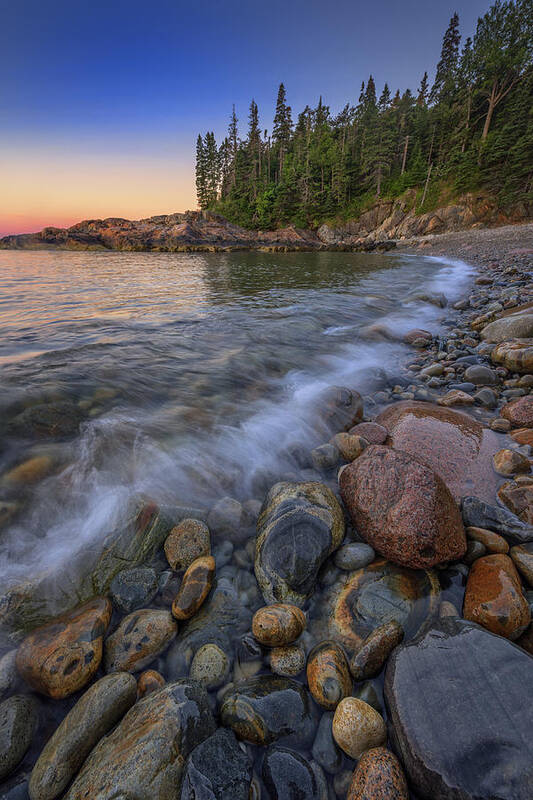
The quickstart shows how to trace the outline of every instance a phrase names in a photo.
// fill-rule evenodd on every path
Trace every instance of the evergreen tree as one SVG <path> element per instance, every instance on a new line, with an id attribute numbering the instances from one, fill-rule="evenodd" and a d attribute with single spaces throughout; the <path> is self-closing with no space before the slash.
<path id="1" fill-rule="evenodd" d="M 202 209 L 208 208 L 209 202 L 207 187 L 206 156 L 205 151 L 203 137 L 199 134 L 197 138 L 196 153 L 196 186 L 198 206 Z"/>
<path id="2" fill-rule="evenodd" d="M 448 27 L 444 35 L 440 59 L 437 65 L 435 80 L 431 92 L 430 99 L 434 102 L 445 100 L 449 101 L 450 97 L 454 90 L 459 56 L 460 33 L 459 32 L 459 18 L 456 12 L 451 19 Z"/>

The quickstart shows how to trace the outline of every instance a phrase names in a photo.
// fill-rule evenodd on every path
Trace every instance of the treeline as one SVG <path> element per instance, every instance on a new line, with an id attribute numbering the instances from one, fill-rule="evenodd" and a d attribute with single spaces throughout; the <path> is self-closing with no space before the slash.
<path id="1" fill-rule="evenodd" d="M 474 37 L 461 42 L 458 14 L 454 14 L 444 35 L 441 53 L 432 87 L 425 72 L 416 91 L 392 92 L 386 83 L 378 96 L 372 74 L 362 85 L 357 104 L 348 104 L 335 116 L 321 98 L 315 108 L 307 106 L 294 121 L 284 85 L 280 84 L 272 130 L 262 129 L 257 104 L 251 101 L 246 136 L 241 138 L 234 106 L 226 138 L 218 145 L 212 132 L 197 136 L 196 182 L 199 207 L 218 211 L 245 227 L 271 228 L 291 222 L 299 226 L 314 225 L 327 218 L 354 216 L 380 196 L 397 197 L 409 188 L 417 187 L 417 208 L 426 211 L 444 190 L 451 195 L 484 188 L 496 196 L 503 207 L 533 202 L 533 0 L 497 1 L 478 22 Z"/>

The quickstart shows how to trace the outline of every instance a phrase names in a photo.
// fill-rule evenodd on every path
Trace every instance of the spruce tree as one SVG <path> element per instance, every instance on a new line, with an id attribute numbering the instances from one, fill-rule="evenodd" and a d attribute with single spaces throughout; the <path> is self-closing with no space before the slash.
<path id="1" fill-rule="evenodd" d="M 203 209 L 207 208 L 208 204 L 207 182 L 206 161 L 206 155 L 202 136 L 199 134 L 197 138 L 196 153 L 196 181 L 197 201 L 200 208 Z"/>

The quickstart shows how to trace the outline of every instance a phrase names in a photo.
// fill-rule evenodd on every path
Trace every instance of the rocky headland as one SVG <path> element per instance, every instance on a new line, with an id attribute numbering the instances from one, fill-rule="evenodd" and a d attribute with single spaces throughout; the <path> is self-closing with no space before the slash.
<path id="1" fill-rule="evenodd" d="M 145 501 L 123 528 L 110 535 L 72 594 L 62 585 L 63 614 L 50 616 L 45 585 L 26 584 L 2 598 L 2 620 L 12 639 L 0 660 L 0 772 L 4 799 L 189 800 L 193 798 L 307 800 L 387 798 L 391 800 L 529 800 L 533 795 L 533 623 L 533 225 L 421 238 L 408 246 L 459 257 L 479 266 L 467 296 L 450 306 L 441 294 L 425 298 L 447 309 L 441 334 L 417 328 L 402 337 L 411 350 L 396 384 L 362 397 L 355 387 L 333 387 L 324 394 L 319 411 L 331 431 L 329 440 L 300 457 L 306 465 L 305 480 L 274 480 L 267 492 L 241 503 L 229 495 L 198 514 L 160 509 Z M 80 424 L 79 413 L 50 403 L 9 419 L 6 436 L 70 437 Z M 369 340 L 395 336 L 381 325 L 367 331 Z M 38 465 L 19 465 L 19 479 L 39 473 Z"/>

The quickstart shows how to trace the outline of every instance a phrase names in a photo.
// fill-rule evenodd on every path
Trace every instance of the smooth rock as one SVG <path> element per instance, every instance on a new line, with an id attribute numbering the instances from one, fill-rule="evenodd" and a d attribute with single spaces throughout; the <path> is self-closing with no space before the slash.
<path id="1" fill-rule="evenodd" d="M 135 609 L 149 605 L 157 593 L 158 583 L 156 572 L 151 568 L 138 567 L 120 572 L 114 577 L 110 585 L 110 593 L 114 604 L 118 610 L 124 614 L 128 614 Z"/>
<path id="2" fill-rule="evenodd" d="M 339 462 L 340 458 L 340 452 L 334 443 L 326 443 L 315 448 L 311 452 L 311 460 L 315 469 L 320 472 L 326 472 L 335 468 Z"/>
<path id="3" fill-rule="evenodd" d="M 101 662 L 103 650 L 103 638 L 111 618 L 112 609 L 110 601 L 105 598 L 97 598 L 72 610 L 30 633 L 22 642 L 17 652 L 16 663 L 19 674 L 32 688 L 55 699 L 64 698 L 83 687 L 90 680 L 97 670 Z"/>
<path id="4" fill-rule="evenodd" d="M 172 615 L 179 620 L 186 620 L 193 616 L 201 606 L 210 592 L 215 574 L 215 559 L 211 556 L 203 556 L 198 558 L 189 566 L 184 575 L 177 595 L 172 604 Z"/>
<path id="5" fill-rule="evenodd" d="M 418 795 L 436 800 L 529 800 L 533 783 L 533 706 L 523 700 L 533 694 L 533 658 L 505 639 L 465 620 L 446 618 L 434 623 L 431 629 L 412 641 L 397 648 L 391 656 L 386 670 L 385 691 L 393 746 L 403 762 L 411 788 Z"/>
<path id="6" fill-rule="evenodd" d="M 215 724 L 209 706 L 207 694 L 204 688 L 194 681 L 185 680 L 172 683 L 138 701 L 128 712 L 111 734 L 101 740 L 93 749 L 63 800 L 81 800 L 86 797 L 95 800 L 149 798 L 153 800 L 175 800 L 183 776 L 185 761 L 196 747 L 215 731 Z"/>
<path id="7" fill-rule="evenodd" d="M 387 737 L 386 725 L 380 714 L 368 704 L 354 697 L 346 697 L 340 702 L 335 711 L 332 727 L 334 739 L 339 746 L 350 758 L 359 759 L 364 752 L 371 748 L 380 746 L 385 744 Z"/>
<path id="8" fill-rule="evenodd" d="M 221 536 L 225 535 L 230 537 L 241 534 L 244 527 L 246 514 L 241 503 L 234 498 L 230 497 L 224 497 L 213 506 L 209 513 L 207 520 L 207 524 L 210 530 L 214 531 Z"/>
<path id="9" fill-rule="evenodd" d="M 83 417 L 77 405 L 69 401 L 58 401 L 51 403 L 34 405 L 26 409 L 8 422 L 8 432 L 22 437 L 31 438 L 36 437 L 40 438 L 51 437 L 57 437 L 61 438 L 71 436 L 77 433 Z"/>
<path id="10" fill-rule="evenodd" d="M 490 505 L 474 497 L 465 497 L 462 502 L 462 515 L 465 526 L 487 528 L 501 534 L 513 544 L 520 544 L 533 540 L 533 526 L 525 524 L 515 515 L 506 509 Z"/>
<path id="11" fill-rule="evenodd" d="M 530 462 L 528 458 L 522 454 L 516 451 L 508 449 L 501 449 L 493 457 L 493 463 L 495 471 L 500 475 L 504 476 L 508 476 L 520 473 L 530 473 Z"/>
<path id="12" fill-rule="evenodd" d="M 533 524 L 533 484 L 519 484 L 520 476 L 516 480 L 506 482 L 498 489 L 498 499 L 514 514 L 525 523 L 531 525 Z M 523 479 L 527 476 L 521 476 Z"/>
<path id="13" fill-rule="evenodd" d="M 491 358 L 494 363 L 502 365 L 513 372 L 529 374 L 533 371 L 533 339 L 515 339 L 515 340 L 504 342 L 496 346 L 491 353 Z"/>
<path id="14" fill-rule="evenodd" d="M 527 395 L 507 403 L 501 410 L 501 416 L 508 420 L 514 428 L 533 428 L 533 395 Z"/>
<path id="15" fill-rule="evenodd" d="M 402 641 L 404 634 L 403 629 L 399 623 L 393 619 L 374 629 L 364 641 L 352 657 L 350 661 L 350 671 L 355 681 L 363 681 L 378 675 L 393 649 Z"/>
<path id="16" fill-rule="evenodd" d="M 526 544 L 512 547 L 510 551 L 510 555 L 518 571 L 529 585 L 529 586 L 533 587 L 533 543 Z"/>
<path id="17" fill-rule="evenodd" d="M 512 560 L 508 556 L 501 554 L 494 554 L 477 559 L 470 570 L 466 587 L 463 609 L 463 618 L 476 622 L 492 632 L 510 639 L 517 639 L 524 631 L 532 620 L 529 605 L 523 595 L 519 578 Z"/>
<path id="18" fill-rule="evenodd" d="M 330 431 L 335 432 L 349 429 L 362 420 L 363 414 L 363 401 L 360 394 L 355 391 L 342 387 L 333 386 L 323 391 L 317 401 L 317 409 L 320 417 Z"/>
<path id="19" fill-rule="evenodd" d="M 289 644 L 296 640 L 306 628 L 307 621 L 304 612 L 296 606 L 288 604 L 273 604 L 259 609 L 254 615 L 252 622 L 252 631 L 255 637 L 261 644 L 271 647 L 275 647 Z"/>
<path id="20" fill-rule="evenodd" d="M 469 539 L 480 542 L 486 549 L 489 553 L 501 553 L 505 554 L 509 552 L 509 545 L 503 537 L 491 531 L 482 528 L 472 527 L 468 527 L 466 530 L 466 534 Z"/>
<path id="21" fill-rule="evenodd" d="M 356 435 L 363 437 L 369 444 L 382 444 L 387 440 L 388 432 L 385 427 L 374 422 L 363 422 L 357 424 L 349 430 L 349 434 Z"/>
<path id="22" fill-rule="evenodd" d="M 268 791 L 270 800 L 319 800 L 320 796 L 316 776 L 309 762 L 299 752 L 282 747 L 277 746 L 268 748 L 263 761 L 262 774 L 263 780 Z"/>
<path id="23" fill-rule="evenodd" d="M 341 543 L 344 537 L 344 514 L 332 491 L 321 483 L 309 482 L 305 483 L 279 483 L 272 487 L 265 500 L 257 525 L 255 572 L 260 587 L 266 602 L 287 602 L 302 606 L 311 594 L 320 568 L 326 559 Z"/>
<path id="24" fill-rule="evenodd" d="M 369 545 L 359 542 L 355 542 L 344 545 L 337 550 L 334 555 L 334 564 L 340 569 L 348 571 L 354 571 L 370 564 L 375 559 L 375 551 Z"/>
<path id="25" fill-rule="evenodd" d="M 16 661 L 17 649 L 12 649 L 3 655 L 0 659 L 0 697 L 6 692 L 14 688 L 18 679 L 18 675 L 16 665 Z"/>
<path id="26" fill-rule="evenodd" d="M 401 766 L 396 756 L 384 747 L 376 747 L 363 753 L 354 772 L 347 795 L 345 800 L 409 800 L 409 793 L 405 776 Z"/>
<path id="27" fill-rule="evenodd" d="M 115 632 L 108 637 L 105 643 L 105 666 L 106 672 L 126 671 L 131 672 L 141 671 L 166 649 L 177 633 L 178 627 L 171 614 L 165 610 L 147 609 L 140 609 L 125 617 L 120 623 Z"/>
<path id="28" fill-rule="evenodd" d="M 38 722 L 38 715 L 37 704 L 34 698 L 23 695 L 13 695 L 0 703 L 0 781 L 4 780 L 8 775 L 12 773 L 22 760 L 31 744 Z"/>
<path id="29" fill-rule="evenodd" d="M 491 457 L 500 447 L 499 438 L 491 431 L 483 428 L 480 422 L 461 412 L 422 402 L 400 402 L 386 409 L 376 420 L 389 429 L 391 447 L 409 454 L 421 461 L 440 476 L 457 501 L 462 495 L 475 495 L 488 502 L 492 501 L 498 483 L 492 470 Z"/>
<path id="30" fill-rule="evenodd" d="M 270 655 L 270 666 L 271 670 L 274 674 L 286 677 L 292 677 L 298 675 L 305 668 L 306 660 L 305 651 L 301 645 L 296 644 L 272 648 Z"/>
<path id="31" fill-rule="evenodd" d="M 227 655 L 217 644 L 211 643 L 207 643 L 197 650 L 192 660 L 189 674 L 191 679 L 197 680 L 208 689 L 213 689 L 217 688 L 227 681 L 230 669 L 230 660 Z"/>
<path id="32" fill-rule="evenodd" d="M 34 484 L 40 481 L 50 473 L 53 467 L 53 459 L 45 454 L 28 459 L 14 467 L 2 476 L 2 482 L 16 486 L 26 486 Z"/>
<path id="33" fill-rule="evenodd" d="M 505 342 L 511 339 L 519 339 L 533 337 L 533 313 L 523 312 L 521 313 L 507 314 L 495 320 L 484 327 L 481 332 L 482 339 L 492 343 L 496 343 Z"/>
<path id="34" fill-rule="evenodd" d="M 475 402 L 474 397 L 460 390 L 451 390 L 442 396 L 438 398 L 437 402 L 439 406 L 449 407 L 457 405 L 473 405 Z"/>
<path id="35" fill-rule="evenodd" d="M 368 445 L 370 443 L 363 437 L 358 435 L 354 435 L 346 432 L 342 432 L 335 435 L 332 440 L 332 444 L 337 448 L 342 458 L 347 461 L 352 461 L 359 457 L 359 456 Z"/>
<path id="36" fill-rule="evenodd" d="M 369 544 L 382 555 L 395 563 L 414 569 L 424 569 L 443 562 L 461 559 L 466 549 L 466 540 L 459 509 L 443 481 L 431 468 L 409 454 L 373 444 L 359 458 L 344 469 L 339 480 L 341 495 L 357 529 Z"/>
<path id="37" fill-rule="evenodd" d="M 326 640 L 316 645 L 309 654 L 307 664 L 307 679 L 311 695 L 317 703 L 328 710 L 334 710 L 342 699 L 351 694 L 352 688 L 352 681 L 346 657 L 341 647 L 335 642 Z"/>
<path id="38" fill-rule="evenodd" d="M 533 448 L 533 429 L 529 428 L 518 428 L 520 429 L 513 430 L 510 435 L 519 445 L 527 445 Z"/>
<path id="39" fill-rule="evenodd" d="M 180 800 L 240 800 L 248 800 L 252 778 L 252 763 L 250 758 L 240 747 L 234 734 L 227 729 L 219 728 L 209 737 L 195 747 L 189 757 L 185 768 L 181 790 Z"/>
<path id="40" fill-rule="evenodd" d="M 138 697 L 141 698 L 149 694 L 162 688 L 165 684 L 165 679 L 160 673 L 155 670 L 146 670 L 140 674 L 137 680 L 137 689 Z"/>
<path id="41" fill-rule="evenodd" d="M 194 519 L 185 519 L 171 530 L 164 544 L 165 555 L 171 568 L 175 570 L 186 570 L 197 558 L 210 555 L 210 530 L 204 522 Z"/>
<path id="42" fill-rule="evenodd" d="M 231 728 L 240 739 L 255 745 L 267 745 L 277 740 L 295 741 L 302 747 L 311 739 L 314 729 L 310 698 L 305 688 L 299 683 L 287 678 L 263 675 L 245 680 L 236 685 L 234 690 L 225 696 L 220 711 L 220 718 L 223 725 Z"/>
<path id="43" fill-rule="evenodd" d="M 116 673 L 102 678 L 89 688 L 63 720 L 43 749 L 32 771 L 29 786 L 30 800 L 53 800 L 61 795 L 81 767 L 85 759 L 97 743 L 123 716 L 135 702 L 137 694 L 137 683 L 130 673 Z"/>
<path id="44" fill-rule="evenodd" d="M 320 720 L 312 747 L 312 754 L 317 763 L 327 772 L 333 775 L 339 772 L 342 766 L 343 760 L 342 753 L 336 744 L 332 732 L 333 712 L 324 711 Z"/>

